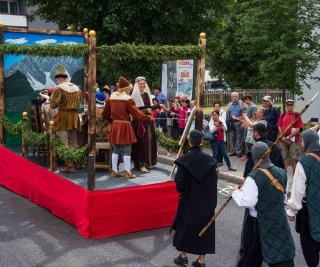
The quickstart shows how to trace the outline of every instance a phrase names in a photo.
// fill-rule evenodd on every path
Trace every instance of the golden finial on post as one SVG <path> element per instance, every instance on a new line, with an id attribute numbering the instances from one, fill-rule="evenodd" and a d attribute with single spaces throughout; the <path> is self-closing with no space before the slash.
<path id="1" fill-rule="evenodd" d="M 206 34 L 202 32 L 201 34 L 200 32 L 200 38 L 205 39 L 206 39 Z"/>
<path id="2" fill-rule="evenodd" d="M 89 32 L 89 36 L 92 37 L 96 37 L 96 32 L 94 30 L 90 30 Z"/>
<path id="3" fill-rule="evenodd" d="M 0 21 L 0 27 L 4 26 L 3 25 L 3 22 Z"/>
<path id="4" fill-rule="evenodd" d="M 54 124 L 55 124 L 53 120 L 52 119 L 49 123 L 50 126 L 54 126 Z"/>
<path id="5" fill-rule="evenodd" d="M 27 112 L 23 112 L 22 115 L 25 119 L 28 115 L 28 113 Z"/>
<path id="6" fill-rule="evenodd" d="M 83 31 L 86 35 L 88 32 L 88 28 L 84 28 Z"/>

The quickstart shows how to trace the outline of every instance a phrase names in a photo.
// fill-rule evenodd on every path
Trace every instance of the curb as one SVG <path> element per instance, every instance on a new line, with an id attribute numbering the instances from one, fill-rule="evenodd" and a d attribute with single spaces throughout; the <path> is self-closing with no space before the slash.
<path id="1" fill-rule="evenodd" d="M 233 174 L 231 174 L 228 172 L 222 171 L 224 172 L 220 171 L 218 173 L 218 178 L 222 180 L 236 184 L 241 184 L 244 180 L 244 178 L 238 176 Z M 157 158 L 158 162 L 168 165 L 169 165 L 173 166 L 175 158 L 171 158 L 175 155 L 171 155 L 171 157 L 168 157 L 163 155 L 158 155 Z"/>

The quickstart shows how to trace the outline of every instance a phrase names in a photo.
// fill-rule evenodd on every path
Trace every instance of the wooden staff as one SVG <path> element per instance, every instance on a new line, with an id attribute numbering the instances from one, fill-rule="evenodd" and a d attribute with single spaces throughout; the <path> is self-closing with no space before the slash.
<path id="1" fill-rule="evenodd" d="M 252 170 L 252 171 L 258 168 L 259 166 L 263 161 L 271 152 L 273 148 L 277 145 L 282 138 L 283 137 L 284 137 L 287 132 L 297 121 L 307 109 L 314 100 L 318 95 L 320 93 L 317 93 L 310 101 L 301 111 L 300 113 L 288 126 L 277 139 L 270 147 L 257 163 L 255 165 Z M 202 236 L 214 221 L 216 218 L 232 199 L 232 198 L 231 194 L 228 198 L 222 205 L 219 209 L 210 220 L 207 224 L 201 231 L 198 236 Z M 239 185 L 239 189 L 241 188 L 244 182 Z"/>
<path id="2" fill-rule="evenodd" d="M 186 126 L 184 130 L 181 138 L 179 143 L 180 147 L 179 151 L 178 152 L 177 157 L 176 159 L 181 155 L 183 151 L 183 147 L 188 135 L 192 122 L 196 114 L 197 109 L 195 108 L 193 108 L 188 119 Z M 171 180 L 171 178 L 175 169 L 176 165 L 175 163 L 174 163 L 171 171 L 169 176 L 169 180 Z"/>

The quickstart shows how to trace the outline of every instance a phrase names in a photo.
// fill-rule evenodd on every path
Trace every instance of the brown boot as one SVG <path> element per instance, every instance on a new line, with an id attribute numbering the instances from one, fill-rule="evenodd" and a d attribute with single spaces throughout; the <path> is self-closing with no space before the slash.
<path id="1" fill-rule="evenodd" d="M 135 175 L 131 173 L 131 174 L 126 171 L 124 171 L 125 175 L 123 176 L 127 179 L 131 179 L 136 178 L 136 175 Z"/>
<path id="2" fill-rule="evenodd" d="M 117 174 L 114 170 L 112 170 L 111 175 L 114 179 L 115 178 L 124 177 L 125 175 L 118 172 Z"/>
<path id="3" fill-rule="evenodd" d="M 59 170 L 60 173 L 74 173 L 74 171 L 73 164 L 67 163 L 66 162 L 66 166 L 64 168 L 60 169 Z"/>

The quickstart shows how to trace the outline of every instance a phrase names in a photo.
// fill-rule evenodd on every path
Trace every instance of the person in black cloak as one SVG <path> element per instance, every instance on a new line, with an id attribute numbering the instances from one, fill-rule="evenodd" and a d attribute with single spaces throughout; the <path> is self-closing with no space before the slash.
<path id="1" fill-rule="evenodd" d="M 199 255 L 198 259 L 191 264 L 195 267 L 205 267 L 204 259 L 206 254 L 215 254 L 215 227 L 214 222 L 203 236 L 199 237 L 199 233 L 212 217 L 217 204 L 217 177 L 216 167 L 217 163 L 214 158 L 200 150 L 200 146 L 203 138 L 201 131 L 194 130 L 190 132 L 188 141 L 190 148 L 190 152 L 179 157 L 175 162 L 177 166 L 177 171 L 175 177 L 175 181 L 177 190 L 180 194 L 176 216 L 171 227 L 176 231 L 173 238 L 173 245 L 177 250 L 181 252 L 178 257 L 174 258 L 174 263 L 185 266 L 188 262 L 187 253 L 195 254 Z"/>

